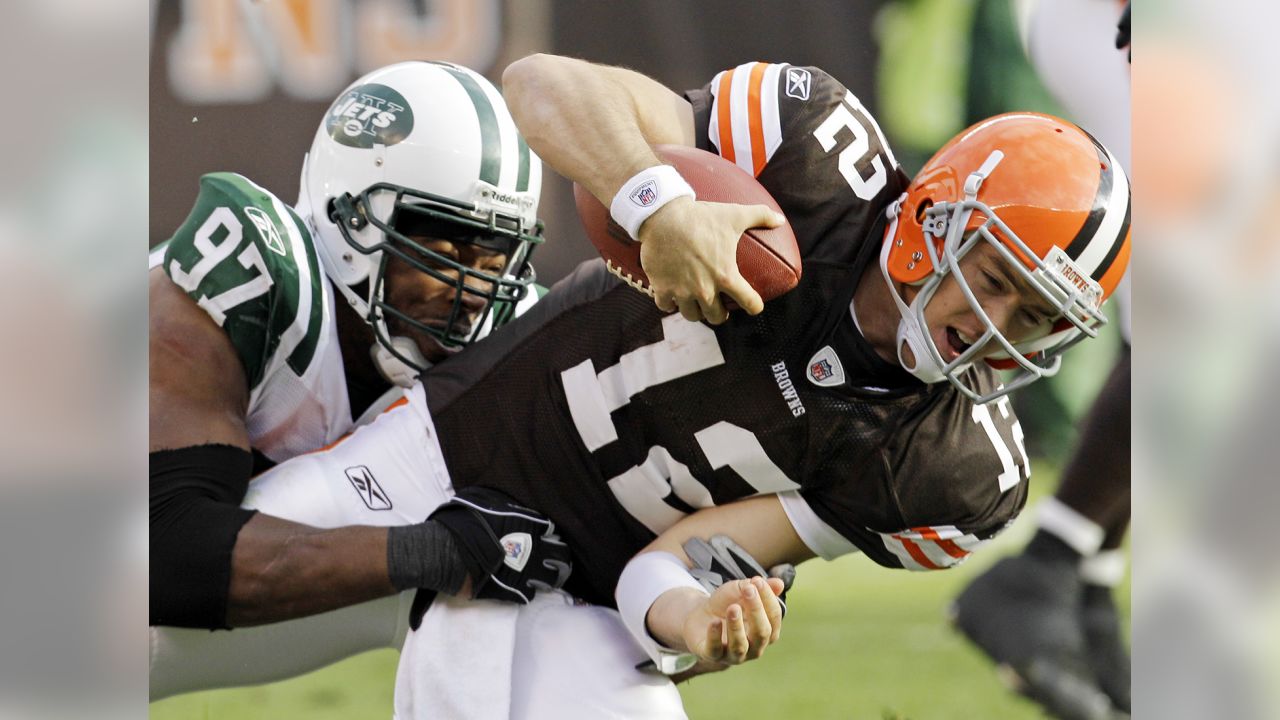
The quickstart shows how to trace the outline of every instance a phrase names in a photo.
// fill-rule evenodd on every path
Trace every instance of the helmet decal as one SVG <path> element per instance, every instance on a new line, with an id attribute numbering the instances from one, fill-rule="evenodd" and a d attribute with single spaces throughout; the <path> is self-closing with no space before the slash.
<path id="1" fill-rule="evenodd" d="M 412 132 L 414 121 L 412 110 L 404 97 L 391 87 L 377 83 L 368 83 L 353 87 L 337 99 L 326 116 L 325 127 L 330 137 L 340 144 L 355 148 L 368 149 L 376 145 L 392 146 L 402 141 Z"/>
<path id="2" fill-rule="evenodd" d="M 439 65 L 460 83 L 470 98 L 475 110 L 480 126 L 483 150 L 481 160 L 479 179 L 492 185 L 498 185 L 502 162 L 502 146 L 497 117 L 492 103 L 474 77 L 450 65 Z"/>
<path id="3" fill-rule="evenodd" d="M 1106 238 L 1127 235 L 1131 219 L 1132 201 L 1127 178 L 1123 172 L 1116 173 L 1117 162 L 1114 156 L 1095 138 L 1085 130 L 1079 129 L 1092 142 L 1097 153 L 1100 170 L 1099 181 L 1093 207 L 1081 228 L 1066 249 L 1067 256 L 1091 269 L 1090 276 L 1096 281 L 1100 281 L 1110 269 L 1123 244 L 1106 242 Z M 1122 192 L 1125 199 L 1120 200 Z"/>

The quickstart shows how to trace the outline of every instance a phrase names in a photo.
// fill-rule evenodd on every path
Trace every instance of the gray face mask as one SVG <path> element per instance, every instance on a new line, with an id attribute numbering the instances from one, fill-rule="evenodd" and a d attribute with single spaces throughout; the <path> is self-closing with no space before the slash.
<path id="1" fill-rule="evenodd" d="M 896 331 L 896 351 L 899 363 L 904 369 L 922 382 L 930 384 L 946 380 L 948 371 L 941 363 L 928 336 L 928 329 L 924 322 L 923 311 L 937 287 L 937 283 L 927 282 L 909 305 L 901 297 L 888 271 L 888 259 L 891 243 L 886 241 L 883 245 L 879 262 L 882 275 L 901 316 Z M 895 211 L 886 230 L 886 238 L 892 238 L 897 228 L 897 215 Z M 963 372 L 971 363 L 949 369 L 954 373 Z M 905 351 L 909 347 L 915 363 L 909 363 Z"/>

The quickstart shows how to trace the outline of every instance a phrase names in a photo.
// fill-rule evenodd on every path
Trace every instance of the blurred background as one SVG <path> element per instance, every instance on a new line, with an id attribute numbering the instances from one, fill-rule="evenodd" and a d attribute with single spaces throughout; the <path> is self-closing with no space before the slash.
<path id="1" fill-rule="evenodd" d="M 189 211 L 202 172 L 239 171 L 288 200 L 296 196 L 301 160 L 328 100 L 362 71 L 409 57 L 453 60 L 498 78 L 506 63 L 529 52 L 550 51 L 633 67 L 679 89 L 700 86 L 716 71 L 751 59 L 820 65 L 845 82 L 877 116 L 909 173 L 967 120 L 1010 108 L 1056 110 L 1022 59 L 1009 0 L 593 2 L 586 0 L 215 0 L 11 0 L 0 33 L 13 95 L 4 122 L 0 245 L 3 309 L 0 530 L 0 717 L 385 718 L 389 715 L 395 653 L 373 653 L 291 683 L 182 697 L 145 707 L 145 569 L 143 347 L 145 336 L 143 217 L 149 246 L 165 239 Z M 1280 498 L 1276 469 L 1279 385 L 1269 367 L 1280 331 L 1280 288 L 1272 278 L 1280 207 L 1276 21 L 1280 7 L 1266 0 L 1135 2 L 1134 102 L 1135 294 L 1133 619 L 1137 716 L 1167 718 L 1279 718 L 1277 561 L 1269 533 Z M 1026 539 L 1022 521 L 995 546 L 957 571 L 928 576 L 882 571 L 859 558 L 802 567 L 782 645 L 748 668 L 696 680 L 683 689 L 691 717 L 781 713 L 784 717 L 1031 718 L 1039 711 L 1003 691 L 985 662 L 945 626 L 944 608 L 968 577 Z M 1077 421 L 1110 366 L 1113 336 L 1072 358 L 1062 376 L 1018 400 L 1035 459 L 1035 496 L 1051 493 Z M 547 174 L 543 210 L 550 240 L 534 260 L 548 284 L 591 253 L 577 225 L 565 181 Z"/>

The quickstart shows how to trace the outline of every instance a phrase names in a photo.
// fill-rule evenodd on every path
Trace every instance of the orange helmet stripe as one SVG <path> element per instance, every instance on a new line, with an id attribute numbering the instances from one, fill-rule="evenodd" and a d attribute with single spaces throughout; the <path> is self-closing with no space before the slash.
<path id="1" fill-rule="evenodd" d="M 1097 153 L 1100 167 L 1099 180 L 1092 208 L 1077 234 L 1065 250 L 1073 260 L 1081 261 L 1096 243 L 1106 243 L 1107 252 L 1090 271 L 1091 277 L 1098 282 L 1104 277 L 1115 261 L 1124 243 L 1115 241 L 1115 237 L 1125 238 L 1129 230 L 1132 202 L 1130 189 L 1127 179 L 1113 157 L 1098 140 L 1081 128 L 1082 133 L 1091 141 Z M 1124 195 L 1122 202 L 1113 196 L 1122 191 Z M 1122 218 L 1115 217 L 1122 212 Z M 1100 233 L 1108 236 L 1103 238 Z"/>

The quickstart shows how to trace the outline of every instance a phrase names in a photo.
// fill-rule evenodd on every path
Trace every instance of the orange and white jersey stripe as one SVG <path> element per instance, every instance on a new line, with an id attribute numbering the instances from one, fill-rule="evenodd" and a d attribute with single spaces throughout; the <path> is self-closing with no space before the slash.
<path id="1" fill-rule="evenodd" d="M 898 558 L 904 568 L 911 570 L 934 570 L 950 568 L 960 563 L 985 542 L 974 535 L 965 533 L 954 526 L 925 526 L 892 533 L 879 533 L 886 548 Z"/>
<path id="2" fill-rule="evenodd" d="M 714 99 L 711 110 L 709 138 L 720 154 L 754 176 L 758 175 L 782 142 L 783 138 L 779 110 L 779 77 L 789 65 L 758 62 L 749 62 L 719 73 L 712 79 L 710 87 Z"/>

